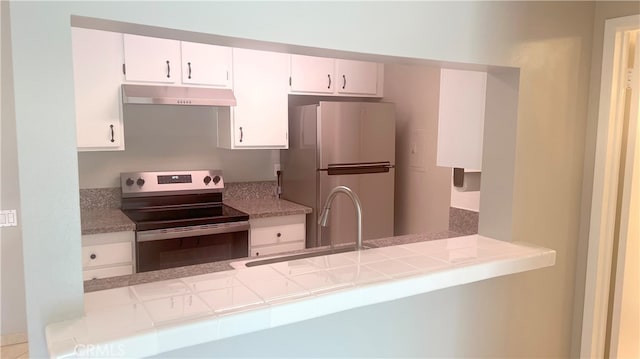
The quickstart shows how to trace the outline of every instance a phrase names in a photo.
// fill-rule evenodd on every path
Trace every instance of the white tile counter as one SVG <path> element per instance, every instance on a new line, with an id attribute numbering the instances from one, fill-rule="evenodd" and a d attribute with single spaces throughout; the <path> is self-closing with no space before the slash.
<path id="1" fill-rule="evenodd" d="M 551 266 L 555 264 L 555 251 L 525 244 L 499 241 L 476 235 L 407 244 L 310 258 L 100 291 L 85 294 L 85 315 L 80 318 L 49 325 L 46 330 L 49 353 L 53 358 L 91 357 L 142 357 L 212 341 L 310 319 L 354 308 L 384 302 L 476 281 Z"/>

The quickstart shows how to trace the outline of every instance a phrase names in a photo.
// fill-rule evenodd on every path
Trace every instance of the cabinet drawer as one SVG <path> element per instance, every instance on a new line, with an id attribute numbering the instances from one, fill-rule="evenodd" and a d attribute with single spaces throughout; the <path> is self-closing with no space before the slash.
<path id="1" fill-rule="evenodd" d="M 299 242 L 295 242 L 283 244 L 261 247 L 257 248 L 253 247 L 251 249 L 251 257 L 262 256 L 267 256 L 296 250 L 300 250 L 305 248 L 305 244 L 304 240 Z"/>
<path id="2" fill-rule="evenodd" d="M 84 281 L 88 280 L 105 278 L 110 277 L 133 274 L 133 270 L 132 265 L 125 265 L 121 266 L 117 266 L 108 268 L 104 268 L 87 270 L 83 271 L 83 279 Z"/>
<path id="3" fill-rule="evenodd" d="M 95 267 L 112 264 L 125 263 L 132 263 L 132 244 L 128 242 L 124 242 L 120 243 L 116 243 L 82 247 L 83 264 L 83 268 Z"/>
<path id="4" fill-rule="evenodd" d="M 93 234 L 88 234 L 82 235 L 82 246 L 84 247 L 100 245 L 122 242 L 134 243 L 135 238 L 135 231 L 123 231 L 121 232 L 113 232 Z"/>
<path id="5" fill-rule="evenodd" d="M 305 234 L 305 228 L 304 224 L 293 224 L 289 225 L 266 227 L 251 229 L 251 245 L 255 246 L 273 244 L 285 242 L 304 240 Z"/>

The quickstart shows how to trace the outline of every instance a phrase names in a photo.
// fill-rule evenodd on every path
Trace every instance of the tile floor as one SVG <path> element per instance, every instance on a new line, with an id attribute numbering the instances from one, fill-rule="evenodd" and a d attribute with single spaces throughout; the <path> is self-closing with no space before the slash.
<path id="1" fill-rule="evenodd" d="M 5 359 L 29 359 L 28 350 L 28 343 L 20 343 L 18 344 L 8 345 L 0 347 L 0 358 Z"/>

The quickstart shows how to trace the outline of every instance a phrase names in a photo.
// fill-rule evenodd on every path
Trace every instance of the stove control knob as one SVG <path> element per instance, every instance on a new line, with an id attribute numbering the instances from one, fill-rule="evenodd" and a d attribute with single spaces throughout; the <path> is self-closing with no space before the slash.
<path id="1" fill-rule="evenodd" d="M 205 178 L 204 176 L 204 182 L 207 186 L 212 180 L 213 179 L 209 176 L 206 176 Z"/>
<path id="2" fill-rule="evenodd" d="M 217 176 L 217 175 L 213 177 L 213 181 L 215 185 L 216 184 L 217 185 L 220 181 L 221 180 L 220 176 Z"/>
<path id="3" fill-rule="evenodd" d="M 126 181 L 126 185 L 128 186 L 132 186 L 134 184 L 134 180 L 132 178 L 128 178 Z"/>
<path id="4" fill-rule="evenodd" d="M 145 182 L 146 181 L 142 178 L 138 178 L 136 182 L 138 186 L 143 186 Z"/>

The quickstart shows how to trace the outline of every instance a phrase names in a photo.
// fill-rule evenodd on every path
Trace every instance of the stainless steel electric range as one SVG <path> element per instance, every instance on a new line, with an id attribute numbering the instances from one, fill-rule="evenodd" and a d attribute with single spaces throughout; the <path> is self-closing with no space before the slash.
<path id="1" fill-rule="evenodd" d="M 122 210 L 136 225 L 136 273 L 245 257 L 248 257 L 249 223 L 247 214 L 222 204 L 224 183 L 221 170 L 198 170 L 193 171 L 138 172 L 121 173 L 122 201 Z"/>

